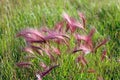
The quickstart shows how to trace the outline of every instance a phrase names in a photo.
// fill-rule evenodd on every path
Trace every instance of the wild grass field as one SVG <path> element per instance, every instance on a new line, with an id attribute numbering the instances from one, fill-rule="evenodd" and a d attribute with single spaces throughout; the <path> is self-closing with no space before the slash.
<path id="1" fill-rule="evenodd" d="M 62 13 L 65 12 L 79 20 L 77 12 L 79 11 L 83 13 L 84 13 L 86 20 L 86 30 L 87 28 L 89 33 L 90 29 L 90 28 L 94 27 L 97 29 L 97 33 L 95 33 L 95 39 L 96 37 L 99 41 L 99 38 L 109 38 L 109 40 L 104 47 L 107 51 L 107 57 L 102 63 L 99 58 L 102 50 L 104 48 L 100 48 L 95 55 L 89 54 L 88 53 L 85 57 L 90 61 L 88 61 L 89 65 L 84 67 L 85 71 L 84 73 L 80 71 L 82 67 L 80 63 L 76 63 L 75 60 L 77 55 L 72 54 L 68 52 L 67 54 L 65 51 L 66 47 L 62 46 L 61 47 L 61 55 L 58 59 L 57 63 L 60 63 L 59 67 L 58 67 L 54 69 L 48 74 L 44 77 L 43 76 L 43 80 L 120 80 L 120 0 L 0 0 L 0 80 L 35 80 L 37 79 L 35 75 L 36 72 L 41 68 L 38 64 L 42 57 L 38 57 L 30 61 L 35 64 L 30 68 L 20 68 L 15 64 L 17 63 L 25 60 L 24 58 L 27 53 L 23 52 L 22 48 L 24 48 L 26 44 L 25 40 L 22 38 L 17 38 L 16 36 L 19 32 L 25 28 L 38 28 L 38 29 L 44 26 L 48 26 L 47 27 L 52 29 L 55 24 L 63 19 L 62 17 Z M 88 73 L 86 70 L 90 68 L 95 69 L 95 73 Z M 74 42 L 71 38 L 70 43 L 71 43 L 70 47 L 72 47 L 75 45 L 71 42 Z M 45 62 L 49 64 L 50 61 L 46 58 L 44 58 Z M 80 55 L 80 52 L 76 53 Z"/>

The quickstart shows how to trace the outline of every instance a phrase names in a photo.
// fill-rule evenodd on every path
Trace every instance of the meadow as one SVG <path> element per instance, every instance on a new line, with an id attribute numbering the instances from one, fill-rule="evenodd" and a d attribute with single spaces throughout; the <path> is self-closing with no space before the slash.
<path id="1" fill-rule="evenodd" d="M 51 65 L 51 62 L 48 57 L 42 57 L 37 54 L 37 58 L 30 60 L 34 65 L 33 65 L 29 68 L 19 68 L 16 64 L 19 62 L 28 60 L 24 57 L 29 53 L 23 52 L 23 49 L 26 45 L 26 41 L 22 38 L 17 38 L 16 35 L 22 30 L 26 28 L 35 28 L 39 29 L 44 26 L 46 26 L 51 29 L 53 28 L 56 23 L 62 20 L 63 20 L 62 13 L 65 12 L 76 19 L 79 20 L 78 11 L 82 12 L 85 16 L 86 20 L 86 25 L 87 33 L 89 33 L 92 27 L 95 27 L 97 31 L 94 36 L 93 39 L 94 43 L 100 42 L 101 39 L 105 38 L 109 38 L 109 41 L 102 47 L 97 50 L 96 54 L 88 54 L 84 57 L 88 59 L 88 64 L 84 67 L 84 71 L 81 71 L 82 67 L 80 63 L 76 63 L 75 60 L 80 53 L 81 55 L 81 52 L 77 52 L 76 54 L 72 54 L 71 52 L 75 45 L 74 43 L 73 36 L 71 38 L 69 42 L 70 44 L 70 51 L 66 51 L 66 46 L 65 48 L 62 44 L 60 47 L 61 51 L 61 55 L 58 57 L 56 63 L 60 64 L 59 65 L 59 66 L 52 70 L 50 73 L 43 77 L 43 80 L 119 80 L 120 78 L 120 1 L 118 0 L 35 0 L 0 0 L 0 80 L 35 80 L 37 79 L 36 75 L 35 75 L 37 71 L 42 70 L 40 65 L 39 67 L 39 63 L 42 58 L 47 65 Z M 103 48 L 105 48 L 107 52 L 107 58 L 103 61 L 100 60 L 100 55 L 103 50 Z M 92 68 L 93 71 L 87 71 Z M 52 44 L 56 46 L 54 43 Z"/>

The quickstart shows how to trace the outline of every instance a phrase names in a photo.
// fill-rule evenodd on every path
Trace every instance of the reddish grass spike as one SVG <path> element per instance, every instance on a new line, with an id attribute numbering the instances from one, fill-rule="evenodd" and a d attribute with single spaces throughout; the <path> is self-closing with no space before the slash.
<path id="1" fill-rule="evenodd" d="M 86 65 L 87 63 L 87 61 L 83 55 L 82 57 L 82 63 Z"/>
<path id="2" fill-rule="evenodd" d="M 73 18 L 71 26 L 72 24 L 73 28 L 75 28 L 76 31 L 76 28 L 79 28 L 84 30 L 84 28 L 82 24 L 74 19 Z"/>
<path id="3" fill-rule="evenodd" d="M 84 15 L 82 14 L 84 13 L 78 12 L 79 17 L 81 18 L 83 23 L 83 27 L 85 28 L 86 24 L 86 20 Z"/>
<path id="4" fill-rule="evenodd" d="M 47 75 L 47 74 L 55 68 L 59 66 L 60 65 L 55 65 L 51 67 L 40 74 L 42 78 L 43 77 Z"/>
<path id="5" fill-rule="evenodd" d="M 45 52 L 48 57 L 52 60 L 54 60 L 54 56 L 51 54 L 50 50 L 46 49 L 44 49 Z"/>
<path id="6" fill-rule="evenodd" d="M 62 26 L 63 28 L 64 22 L 65 21 L 61 21 L 59 22 L 55 25 L 54 30 L 58 30 L 58 31 L 63 33 Z"/>
<path id="7" fill-rule="evenodd" d="M 33 54 L 34 54 L 34 53 L 31 47 L 25 47 L 23 50 L 26 52 Z"/>
<path id="8" fill-rule="evenodd" d="M 92 28 L 88 35 L 89 36 L 85 36 L 88 37 L 86 39 L 86 43 L 89 47 L 90 46 L 92 52 L 93 50 L 93 46 L 92 37 L 95 32 L 95 28 Z"/>
<path id="9" fill-rule="evenodd" d="M 73 18 L 69 18 L 71 19 L 71 23 L 68 23 L 70 27 L 71 32 L 75 33 L 73 32 L 75 32 L 77 28 L 79 28 L 84 30 L 83 26 L 77 21 Z"/>
<path id="10" fill-rule="evenodd" d="M 108 41 L 108 39 L 105 39 L 99 43 L 95 48 L 94 50 L 96 51 L 97 49 L 103 45 L 105 45 Z"/>
<path id="11" fill-rule="evenodd" d="M 74 34 L 74 36 L 76 40 L 78 45 L 80 46 L 81 44 L 81 40 L 86 41 L 86 39 L 87 41 L 86 36 L 77 34 Z"/>
<path id="12" fill-rule="evenodd" d="M 79 26 L 76 20 L 75 19 L 70 17 L 70 19 L 71 23 L 67 23 L 70 25 L 67 26 L 70 26 L 70 29 L 72 33 L 74 33 L 77 27 L 78 26 Z"/>
<path id="13" fill-rule="evenodd" d="M 77 34 L 77 39 L 79 40 L 83 40 L 87 42 L 88 38 L 87 36 L 83 35 L 81 35 Z"/>
<path id="14" fill-rule="evenodd" d="M 81 61 L 83 55 L 81 54 L 80 54 L 77 59 L 77 62 Z"/>
<path id="15" fill-rule="evenodd" d="M 70 39 L 68 35 L 61 33 L 60 33 L 55 32 L 51 33 L 46 36 L 45 37 L 46 42 L 47 41 L 52 39 L 59 44 L 62 42 L 64 42 L 67 46 L 68 44 L 68 43 L 66 39 L 64 38 Z"/>
<path id="16" fill-rule="evenodd" d="M 63 12 L 63 14 L 62 14 L 64 19 L 68 21 L 68 23 L 71 23 L 70 17 L 67 13 Z"/>
<path id="17" fill-rule="evenodd" d="M 67 27 L 66 30 L 70 29 L 72 33 L 74 33 L 77 27 L 78 28 L 83 29 L 84 31 L 84 27 L 80 24 L 82 23 L 80 23 L 73 18 L 68 15 L 68 14 L 64 12 L 63 15 L 64 20 L 65 19 L 67 23 L 66 26 Z"/>
<path id="18" fill-rule="evenodd" d="M 67 24 L 66 22 L 66 31 L 70 30 L 73 34 L 74 33 L 76 29 L 76 27 L 74 23 L 75 20 L 72 18 L 70 18 L 70 22 L 69 23 L 66 19 Z"/>
<path id="19" fill-rule="evenodd" d="M 47 66 L 44 62 L 41 62 L 40 65 L 44 70 L 48 67 Z"/>
<path id="20" fill-rule="evenodd" d="M 59 49 L 54 47 L 53 46 L 53 51 L 58 55 L 62 54 L 61 53 Z"/>
<path id="21" fill-rule="evenodd" d="M 81 39 L 79 38 L 79 34 L 75 34 L 73 35 L 76 40 L 76 44 L 80 46 L 81 42 Z"/>
<path id="22" fill-rule="evenodd" d="M 82 54 L 77 58 L 77 62 L 79 62 L 83 65 L 81 66 L 85 66 L 87 63 L 87 61 Z"/>
<path id="23" fill-rule="evenodd" d="M 90 48 L 92 52 L 93 50 L 93 48 L 92 37 L 95 31 L 95 29 L 92 29 L 89 34 L 90 35 L 83 35 L 75 34 L 74 36 L 75 38 L 78 42 L 79 45 L 81 40 L 84 41 L 85 46 Z"/>
<path id="24" fill-rule="evenodd" d="M 26 40 L 26 41 L 30 42 L 39 41 L 45 41 L 44 37 L 45 36 L 36 29 L 29 28 L 27 29 L 22 30 L 18 35 L 17 33 L 17 37 L 21 36 L 25 38 Z"/>
<path id="25" fill-rule="evenodd" d="M 74 37 L 78 40 L 76 41 L 81 41 L 82 40 L 86 42 L 84 43 L 91 44 L 91 37 L 89 37 L 85 35 L 83 35 L 75 34 Z"/>
<path id="26" fill-rule="evenodd" d="M 101 60 L 102 61 L 105 59 L 107 52 L 105 49 L 102 53 Z"/>
<path id="27" fill-rule="evenodd" d="M 92 50 L 86 46 L 81 44 L 79 48 L 77 50 L 76 46 L 73 51 L 73 53 L 80 51 L 81 51 L 85 54 L 87 54 L 91 52 Z"/>
<path id="28" fill-rule="evenodd" d="M 55 39 L 55 35 L 54 34 L 50 34 L 46 36 L 45 37 L 46 42 L 47 41 L 51 39 Z"/>
<path id="29" fill-rule="evenodd" d="M 56 37 L 60 42 L 63 41 L 67 46 L 68 44 L 64 37 L 60 36 L 56 36 Z"/>
<path id="30" fill-rule="evenodd" d="M 66 30 L 65 30 L 67 33 L 70 28 L 69 24 L 67 22 L 66 24 Z"/>
<path id="31" fill-rule="evenodd" d="M 28 62 L 20 62 L 16 64 L 18 67 L 28 67 L 32 65 L 32 63 Z"/>
<path id="32" fill-rule="evenodd" d="M 85 46 L 80 46 L 80 50 L 84 51 L 82 52 L 86 54 L 87 54 L 91 52 L 91 49 L 90 49 Z"/>
<path id="33" fill-rule="evenodd" d="M 88 36 L 89 37 L 91 38 L 95 32 L 97 30 L 94 28 L 92 28 Z"/>

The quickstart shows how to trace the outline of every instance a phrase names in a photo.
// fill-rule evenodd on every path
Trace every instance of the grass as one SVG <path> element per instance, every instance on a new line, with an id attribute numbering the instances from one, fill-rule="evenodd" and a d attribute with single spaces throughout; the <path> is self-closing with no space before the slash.
<path id="1" fill-rule="evenodd" d="M 118 0 L 100 0 L 102 1 L 96 0 L 75 0 L 77 1 L 71 0 L 62 0 L 64 1 L 58 0 L 41 0 L 37 1 L 29 0 L 23 0 L 19 1 L 13 0 L 1 0 L 0 3 L 0 32 L 0 79 L 3 80 L 34 80 L 35 78 L 34 72 L 33 69 L 29 70 L 23 69 L 19 69 L 15 64 L 20 61 L 22 61 L 25 54 L 22 50 L 22 49 L 25 45 L 25 41 L 22 39 L 17 39 L 15 36 L 20 30 L 26 27 L 35 27 L 39 28 L 42 26 L 47 26 L 51 28 L 52 28 L 54 24 L 62 19 L 60 14 L 64 11 L 77 18 L 78 18 L 77 14 L 77 10 L 81 11 L 82 12 L 86 15 L 87 23 L 87 28 L 94 26 L 96 27 L 99 33 L 97 34 L 106 37 L 110 37 L 110 41 L 109 42 L 106 46 L 107 52 L 108 50 L 108 55 L 111 60 L 112 61 L 105 61 L 104 63 L 100 63 L 98 64 L 99 68 L 96 66 L 94 66 L 105 80 L 116 80 L 120 79 L 120 63 L 116 61 L 120 58 L 120 46 L 119 48 L 120 42 L 120 1 Z M 84 73 L 80 74 L 79 71 L 80 66 L 77 66 L 74 62 L 74 57 L 70 55 L 67 55 L 69 56 L 63 54 L 62 58 L 63 60 L 62 62 L 60 58 L 59 62 L 63 63 L 60 68 L 54 70 L 48 75 L 43 79 L 47 80 L 49 79 L 54 80 L 52 79 L 59 80 L 69 80 L 67 79 L 76 80 L 87 80 L 85 79 L 92 80 L 96 80 L 96 74 L 92 74 Z M 91 61 L 90 55 L 86 56 L 90 58 Z M 95 64 L 90 63 L 91 66 Z M 97 57 L 95 57 L 95 60 L 97 60 Z M 98 37 L 97 35 L 96 33 L 96 37 Z M 78 67 L 78 71 L 77 69 L 76 67 Z"/>

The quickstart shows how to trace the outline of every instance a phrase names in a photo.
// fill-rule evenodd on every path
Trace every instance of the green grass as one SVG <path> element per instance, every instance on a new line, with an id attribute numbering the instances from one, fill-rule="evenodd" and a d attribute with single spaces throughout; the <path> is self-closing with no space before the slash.
<path id="1" fill-rule="evenodd" d="M 110 37 L 110 40 L 107 45 L 106 48 L 108 52 L 108 56 L 110 57 L 111 61 L 107 61 L 107 60 L 103 63 L 99 63 L 96 67 L 91 61 L 89 66 L 94 66 L 94 68 L 98 71 L 97 73 L 103 76 L 105 80 L 119 80 L 120 78 L 120 63 L 116 62 L 116 60 L 120 59 L 120 1 L 118 0 L 100 0 L 102 1 L 96 0 L 62 0 L 64 1 L 58 0 L 29 0 L 19 0 L 21 1 L 15 0 L 1 0 L 0 3 L 0 75 L 0 79 L 3 80 L 33 80 L 36 78 L 35 77 L 33 69 L 28 70 L 19 68 L 14 64 L 16 63 L 23 60 L 25 53 L 22 52 L 22 48 L 25 46 L 25 42 L 21 39 L 16 38 L 15 35 L 22 29 L 26 27 L 35 27 L 39 28 L 42 26 L 47 26 L 51 28 L 52 28 L 54 24 L 62 19 L 61 15 L 63 11 L 64 11 L 77 18 L 78 18 L 77 11 L 81 11 L 82 12 L 86 15 L 87 23 L 87 28 L 94 26 L 96 27 L 99 33 L 98 34 L 105 37 Z M 43 79 L 47 80 L 76 80 L 96 80 L 96 74 L 80 73 L 79 74 L 80 66 L 73 62 L 75 57 L 76 56 L 63 54 L 63 55 L 59 60 L 59 61 L 62 65 L 58 68 L 54 70 L 48 75 Z M 98 60 L 96 59 L 100 52 L 98 52 L 98 55 L 93 59 Z M 90 55 L 86 56 L 91 60 Z M 96 37 L 98 37 L 97 34 Z"/>

